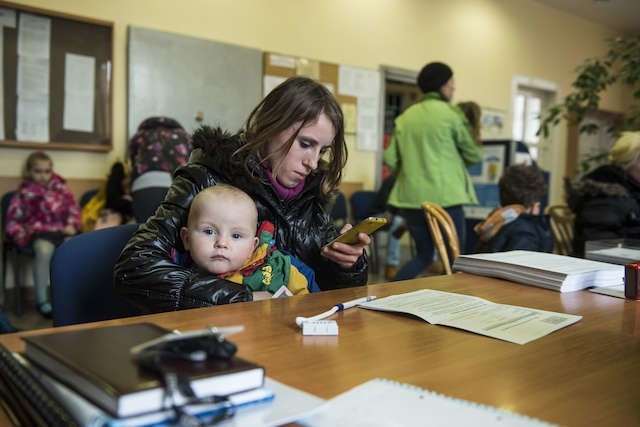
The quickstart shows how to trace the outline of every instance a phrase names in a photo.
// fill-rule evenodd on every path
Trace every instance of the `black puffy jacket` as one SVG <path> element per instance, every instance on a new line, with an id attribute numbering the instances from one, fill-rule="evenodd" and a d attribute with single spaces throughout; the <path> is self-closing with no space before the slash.
<path id="1" fill-rule="evenodd" d="M 575 214 L 574 251 L 574 256 L 584 256 L 585 242 L 591 240 L 626 238 L 640 238 L 640 183 L 633 178 L 620 167 L 613 165 L 604 165 L 585 175 L 580 181 L 566 181 L 567 203 Z"/>
<path id="2" fill-rule="evenodd" d="M 202 189 L 220 183 L 229 183 L 243 189 L 256 201 L 260 220 L 272 221 L 276 230 L 276 245 L 298 257 L 315 271 L 317 281 L 322 290 L 362 285 L 367 283 L 367 261 L 364 253 L 352 268 L 347 270 L 320 255 L 320 247 L 339 234 L 326 210 L 327 200 L 321 193 L 322 175 L 310 175 L 301 194 L 290 200 L 281 200 L 255 158 L 250 163 L 250 171 L 231 162 L 232 153 L 243 144 L 243 137 L 212 129 L 202 139 L 196 140 L 194 134 L 194 151 L 190 162 L 177 170 L 167 196 L 154 215 L 141 225 L 124 249 L 115 267 L 114 278 L 117 291 L 140 307 L 153 312 L 176 310 L 252 300 L 252 294 L 243 286 L 199 271 L 195 271 L 174 264 L 171 254 L 173 249 L 184 250 L 179 235 L 180 227 L 185 224 L 192 199 Z"/>

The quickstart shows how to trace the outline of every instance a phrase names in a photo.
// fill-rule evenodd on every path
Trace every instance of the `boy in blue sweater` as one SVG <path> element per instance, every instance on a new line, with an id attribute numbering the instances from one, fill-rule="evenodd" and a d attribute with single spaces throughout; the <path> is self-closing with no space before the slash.
<path id="1" fill-rule="evenodd" d="M 543 175 L 538 166 L 519 164 L 506 168 L 499 182 L 500 200 L 501 207 L 492 213 L 484 222 L 477 225 L 473 228 L 479 236 L 479 242 L 476 252 L 500 252 L 514 250 L 527 250 L 541 252 L 551 252 L 553 248 L 553 239 L 549 223 L 548 217 L 540 213 L 540 203 L 547 190 Z"/>

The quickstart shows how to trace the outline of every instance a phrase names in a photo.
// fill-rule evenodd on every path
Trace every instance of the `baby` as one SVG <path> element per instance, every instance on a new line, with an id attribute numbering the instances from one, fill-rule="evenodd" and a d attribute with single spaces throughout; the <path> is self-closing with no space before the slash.
<path id="1" fill-rule="evenodd" d="M 256 298 L 261 298 L 264 294 L 256 293 L 266 291 L 272 294 L 302 294 L 319 290 L 313 271 L 298 259 L 275 248 L 273 224 L 265 221 L 261 225 L 257 234 L 258 214 L 254 201 L 243 191 L 233 186 L 225 184 L 219 184 L 203 190 L 194 197 L 188 216 L 187 226 L 181 228 L 180 234 L 184 247 L 189 253 L 192 262 L 196 267 L 231 281 L 245 285 L 253 291 Z"/>

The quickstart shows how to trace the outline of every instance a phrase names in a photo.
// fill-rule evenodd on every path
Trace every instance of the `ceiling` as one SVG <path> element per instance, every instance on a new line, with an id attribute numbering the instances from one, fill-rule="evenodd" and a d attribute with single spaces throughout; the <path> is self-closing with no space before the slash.
<path id="1" fill-rule="evenodd" d="M 534 0 L 539 3 L 590 21 L 604 25 L 623 33 L 633 35 L 640 35 L 640 0 Z"/>

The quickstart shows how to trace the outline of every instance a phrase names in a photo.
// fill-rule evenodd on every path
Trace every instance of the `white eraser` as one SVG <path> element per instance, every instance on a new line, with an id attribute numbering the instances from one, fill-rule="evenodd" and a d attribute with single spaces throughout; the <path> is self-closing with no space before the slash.
<path id="1" fill-rule="evenodd" d="M 316 321 L 306 321 L 302 323 L 302 331 L 303 335 L 338 335 L 338 326 L 336 320 L 320 320 Z"/>

